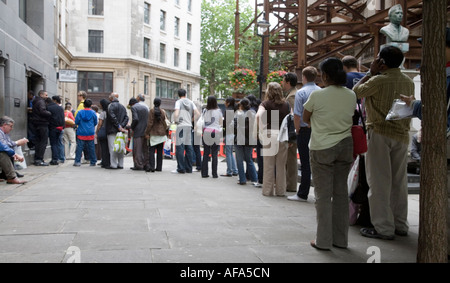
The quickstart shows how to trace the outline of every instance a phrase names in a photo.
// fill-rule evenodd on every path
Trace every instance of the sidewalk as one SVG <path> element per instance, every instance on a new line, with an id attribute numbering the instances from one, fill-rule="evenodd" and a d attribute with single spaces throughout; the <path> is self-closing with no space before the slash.
<path id="1" fill-rule="evenodd" d="M 146 263 L 362 263 L 376 259 L 382 262 L 416 262 L 419 211 L 419 195 L 409 195 L 409 213 L 410 231 L 408 237 L 397 237 L 392 241 L 365 238 L 359 234 L 359 227 L 349 227 L 349 248 L 345 250 L 335 248 L 330 251 L 320 251 L 311 247 L 309 243 L 314 238 L 316 226 L 313 187 L 307 203 L 289 201 L 284 197 L 263 197 L 260 188 L 255 188 L 249 183 L 245 186 L 237 185 L 237 177 L 201 178 L 199 172 L 188 174 L 171 174 L 176 167 L 176 161 L 164 159 L 163 172 L 149 173 L 132 171 L 132 157 L 126 156 L 124 170 L 107 170 L 85 164 L 78 168 L 73 166 L 73 160 L 59 166 L 41 167 L 30 166 L 21 171 L 30 182 L 19 186 L 0 183 L 0 262 L 48 262 L 55 263 L 77 261 L 85 263 L 111 263 L 115 262 Z M 219 175 L 226 172 L 226 163 L 219 161 Z"/>

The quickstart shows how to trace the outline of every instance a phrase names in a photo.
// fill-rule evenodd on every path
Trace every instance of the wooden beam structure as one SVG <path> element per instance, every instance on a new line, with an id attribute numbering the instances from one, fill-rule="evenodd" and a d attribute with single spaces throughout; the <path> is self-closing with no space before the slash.
<path id="1" fill-rule="evenodd" d="M 334 56 L 339 57 L 348 54 L 353 55 L 364 62 L 370 62 L 378 54 L 380 45 L 385 44 L 385 37 L 379 33 L 380 28 L 389 23 L 388 12 L 392 4 L 402 4 L 404 13 L 403 25 L 410 30 L 410 36 L 408 41 L 410 45 L 410 51 L 405 54 L 406 59 L 405 63 L 407 68 L 414 68 L 420 63 L 421 46 L 416 39 L 421 36 L 422 14 L 422 0 L 401 0 L 391 1 L 379 0 L 375 2 L 366 0 L 319 0 L 315 1 L 299 0 L 255 0 L 255 15 L 258 15 L 257 11 L 266 11 L 266 17 L 277 19 L 276 24 L 271 26 L 270 34 L 272 39 L 269 47 L 266 51 L 265 58 L 268 58 L 269 51 L 274 52 L 288 51 L 293 52 L 292 61 L 283 63 L 289 70 L 296 71 L 310 65 L 317 65 L 325 58 Z M 447 6 L 447 14 L 450 10 L 450 0 Z"/>

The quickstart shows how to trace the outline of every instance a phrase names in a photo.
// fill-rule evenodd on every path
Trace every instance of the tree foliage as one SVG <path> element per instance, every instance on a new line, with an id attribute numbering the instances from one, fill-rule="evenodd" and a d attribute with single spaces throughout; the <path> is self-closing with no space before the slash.
<path id="1" fill-rule="evenodd" d="M 231 95 L 232 91 L 229 85 L 228 74 L 234 70 L 234 36 L 235 22 L 236 0 L 202 0 L 202 26 L 201 49 L 202 53 L 201 58 L 201 74 L 204 79 L 201 84 L 202 97 L 220 94 L 224 97 Z M 251 23 L 253 10 L 245 1 L 241 1 L 240 14 L 240 20 L 241 32 Z M 254 59 L 258 60 L 257 56 L 253 59 L 249 57 L 241 55 L 241 58 L 246 58 L 243 63 L 249 66 L 242 66 L 251 69 L 255 63 L 247 64 Z M 255 37 L 252 29 L 249 29 L 243 37 Z M 244 42 L 243 46 L 247 45 Z"/>

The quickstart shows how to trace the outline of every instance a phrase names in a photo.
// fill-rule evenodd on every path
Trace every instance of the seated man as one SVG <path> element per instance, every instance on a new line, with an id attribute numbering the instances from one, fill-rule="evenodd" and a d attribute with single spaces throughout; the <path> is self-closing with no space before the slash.
<path id="1" fill-rule="evenodd" d="M 16 175 L 15 169 L 11 161 L 11 158 L 15 158 L 13 159 L 22 162 L 24 159 L 24 157 L 17 154 L 10 148 L 2 143 L 0 143 L 0 166 L 5 174 L 7 179 L 7 183 L 10 184 L 23 184 L 27 182 L 25 181 L 21 181 Z"/>

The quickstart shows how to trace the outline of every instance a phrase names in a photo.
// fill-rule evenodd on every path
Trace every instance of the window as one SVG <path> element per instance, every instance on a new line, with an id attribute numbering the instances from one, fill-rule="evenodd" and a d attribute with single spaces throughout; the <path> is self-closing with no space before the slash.
<path id="1" fill-rule="evenodd" d="M 179 6 L 180 4 L 180 0 L 174 0 L 175 4 L 175 5 Z"/>
<path id="2" fill-rule="evenodd" d="M 180 19 L 177 17 L 175 17 L 175 24 L 174 33 L 176 37 L 179 37 L 179 33 Z"/>
<path id="3" fill-rule="evenodd" d="M 192 89 L 191 84 L 187 84 L 186 91 L 187 98 L 192 99 Z"/>
<path id="4" fill-rule="evenodd" d="M 166 45 L 162 43 L 160 45 L 160 61 L 161 63 L 165 63 L 166 61 Z"/>
<path id="5" fill-rule="evenodd" d="M 144 76 L 144 93 L 145 95 L 149 95 L 149 76 Z"/>
<path id="6" fill-rule="evenodd" d="M 186 70 L 191 70 L 191 55 L 192 57 L 191 53 L 187 53 L 187 63 L 186 61 L 187 66 L 186 68 L 188 69 Z"/>
<path id="7" fill-rule="evenodd" d="M 89 30 L 89 50 L 87 50 L 91 53 L 103 53 L 103 31 L 99 30 Z"/>
<path id="8" fill-rule="evenodd" d="M 189 22 L 187 25 L 187 41 L 191 42 L 192 26 Z"/>
<path id="9" fill-rule="evenodd" d="M 192 12 L 192 0 L 188 0 L 188 11 L 191 12 Z"/>
<path id="10" fill-rule="evenodd" d="M 103 15 L 104 13 L 104 7 L 103 0 L 89 0 L 89 15 Z"/>
<path id="11" fill-rule="evenodd" d="M 174 66 L 177 67 L 179 66 L 179 50 L 180 49 L 176 48 L 174 50 Z"/>
<path id="12" fill-rule="evenodd" d="M 150 39 L 146 38 L 144 38 L 144 43 L 143 56 L 145 59 L 149 59 L 150 57 Z"/>
<path id="13" fill-rule="evenodd" d="M 156 79 L 156 97 L 163 98 L 167 98 L 172 99 L 176 98 L 175 92 L 176 93 L 181 87 L 181 83 L 174 82 L 158 79 Z"/>
<path id="14" fill-rule="evenodd" d="M 160 12 L 160 29 L 164 31 L 165 31 L 166 27 L 165 28 L 166 22 L 166 12 L 162 10 Z"/>
<path id="15" fill-rule="evenodd" d="M 27 13 L 26 14 L 27 9 L 26 0 L 20 0 L 19 3 L 19 15 L 20 19 L 21 19 L 25 22 L 27 21 L 27 17 L 26 19 Z"/>
<path id="16" fill-rule="evenodd" d="M 144 3 L 144 23 L 146 24 L 150 24 L 150 4 L 148 3 Z"/>
<path id="17" fill-rule="evenodd" d="M 102 98 L 107 98 L 113 90 L 113 73 L 105 72 L 90 72 L 78 71 L 78 91 L 86 91 L 95 104 L 98 104 Z"/>

